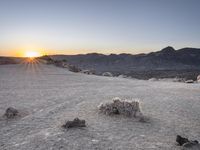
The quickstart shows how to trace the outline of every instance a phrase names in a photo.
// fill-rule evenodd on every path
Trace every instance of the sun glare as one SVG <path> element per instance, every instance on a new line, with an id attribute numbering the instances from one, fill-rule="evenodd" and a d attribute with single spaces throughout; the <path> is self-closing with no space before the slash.
<path id="1" fill-rule="evenodd" d="M 33 51 L 28 51 L 25 53 L 25 57 L 33 58 L 38 57 L 40 56 L 39 52 Z"/>

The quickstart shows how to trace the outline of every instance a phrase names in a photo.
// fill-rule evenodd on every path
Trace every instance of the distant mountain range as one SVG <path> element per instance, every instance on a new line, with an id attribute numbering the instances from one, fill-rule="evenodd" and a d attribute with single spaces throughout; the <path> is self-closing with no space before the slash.
<path id="1" fill-rule="evenodd" d="M 79 67 L 82 69 L 87 69 L 94 70 L 98 73 L 107 72 L 105 71 L 116 72 L 121 72 L 126 74 L 135 71 L 147 71 L 156 70 L 160 71 L 165 70 L 200 70 L 200 49 L 194 48 L 185 48 L 177 50 L 176 50 L 172 47 L 169 46 L 157 52 L 153 52 L 146 54 L 139 54 L 135 55 L 129 54 L 120 54 L 118 55 L 114 54 L 106 55 L 95 53 L 75 55 L 56 55 L 50 56 L 57 60 L 66 60 L 71 64 Z"/>
<path id="2" fill-rule="evenodd" d="M 117 55 L 118 54 L 113 54 L 107 55 L 95 53 L 74 55 L 51 55 L 51 60 L 54 61 L 64 60 L 64 62 L 73 66 L 78 69 L 86 70 L 90 70 L 96 74 L 100 75 L 105 72 L 111 72 L 115 77 L 122 74 L 126 76 L 130 76 L 134 78 L 142 79 L 159 78 L 174 78 L 174 77 L 187 79 L 191 79 L 196 80 L 196 78 L 200 73 L 200 49 L 196 48 L 184 48 L 177 50 L 169 46 L 157 52 L 153 52 L 146 54 L 139 54 L 135 55 L 129 54 L 125 54 L 125 53 Z M 13 64 L 22 62 L 25 58 L 4 57 L 0 57 L 0 64 Z"/>

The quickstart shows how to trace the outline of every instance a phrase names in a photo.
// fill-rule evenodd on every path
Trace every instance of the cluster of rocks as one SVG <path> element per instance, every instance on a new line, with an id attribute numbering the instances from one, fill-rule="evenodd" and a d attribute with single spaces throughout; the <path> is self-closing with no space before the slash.
<path id="1" fill-rule="evenodd" d="M 182 150 L 200 150 L 200 145 L 198 141 L 197 140 L 193 141 L 186 138 L 182 137 L 179 135 L 177 135 L 176 140 L 176 142 L 180 145 L 178 146 L 182 146 Z"/>
<path id="2" fill-rule="evenodd" d="M 81 127 L 86 127 L 86 123 L 85 125 L 86 121 L 85 120 L 81 120 L 78 118 L 76 118 L 72 121 L 68 121 L 63 125 L 61 126 L 64 128 L 68 128 Z"/>
<path id="3" fill-rule="evenodd" d="M 82 73 L 90 75 L 94 75 L 95 73 L 95 71 L 93 70 L 81 70 L 81 74 Z"/>
<path id="4" fill-rule="evenodd" d="M 105 114 L 107 115 L 118 114 L 130 117 L 135 117 L 142 116 L 141 110 L 140 108 L 139 101 L 137 100 L 130 101 L 128 100 L 122 100 L 119 98 L 114 98 L 112 103 L 108 103 L 102 104 L 99 105 L 98 108 L 100 112 Z"/>

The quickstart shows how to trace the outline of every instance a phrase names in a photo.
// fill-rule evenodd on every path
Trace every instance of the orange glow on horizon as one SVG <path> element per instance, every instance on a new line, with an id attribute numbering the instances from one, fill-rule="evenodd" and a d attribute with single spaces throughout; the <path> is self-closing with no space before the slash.
<path id="1" fill-rule="evenodd" d="M 28 51 L 25 53 L 25 57 L 33 58 L 41 56 L 41 55 L 39 52 L 35 51 Z"/>

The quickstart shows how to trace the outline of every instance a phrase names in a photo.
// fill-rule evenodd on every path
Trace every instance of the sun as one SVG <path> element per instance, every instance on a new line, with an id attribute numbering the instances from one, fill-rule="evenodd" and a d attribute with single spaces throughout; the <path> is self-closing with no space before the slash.
<path id="1" fill-rule="evenodd" d="M 40 53 L 36 51 L 28 51 L 25 53 L 25 57 L 33 58 L 41 56 L 40 55 Z"/>

